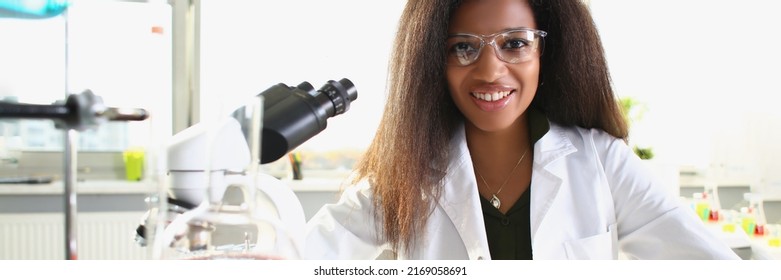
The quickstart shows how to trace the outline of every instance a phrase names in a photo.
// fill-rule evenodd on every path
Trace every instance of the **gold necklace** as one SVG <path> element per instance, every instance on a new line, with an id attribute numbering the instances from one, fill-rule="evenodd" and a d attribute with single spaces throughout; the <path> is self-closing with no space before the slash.
<path id="1" fill-rule="evenodd" d="M 502 190 L 506 183 L 507 183 L 514 172 L 523 160 L 528 151 L 528 147 L 527 149 L 522 155 L 512 170 L 496 192 L 492 194 L 492 198 L 490 199 L 490 203 L 497 209 L 499 209 L 501 205 L 501 201 L 497 196 Z M 490 191 L 491 188 L 479 171 L 479 170 L 475 164 L 475 169 L 477 173 L 488 189 Z"/>

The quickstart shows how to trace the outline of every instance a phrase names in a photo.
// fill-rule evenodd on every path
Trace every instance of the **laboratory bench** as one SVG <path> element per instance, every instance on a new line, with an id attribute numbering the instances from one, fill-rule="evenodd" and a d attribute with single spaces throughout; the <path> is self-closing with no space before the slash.
<path id="1" fill-rule="evenodd" d="M 135 230 L 148 208 L 144 200 L 159 190 L 158 183 L 146 181 L 137 182 L 117 180 L 87 180 L 76 183 L 79 254 L 81 259 L 147 259 L 149 255 L 147 250 L 137 245 L 133 239 Z M 19 184 L 0 184 L 0 249 L 0 259 L 64 259 L 64 217 L 63 212 L 65 200 L 62 195 L 64 187 L 60 180 L 51 183 L 27 185 Z M 310 178 L 302 180 L 281 179 L 283 183 L 291 188 L 301 202 L 306 219 L 310 219 L 324 204 L 336 202 L 341 192 L 346 186 L 346 181 L 338 178 Z M 744 259 L 781 259 L 781 247 L 770 244 L 770 236 L 749 236 L 739 229 L 730 232 L 724 231 L 724 223 L 708 223 L 708 227 Z"/>
<path id="2" fill-rule="evenodd" d="M 152 182 L 138 182 L 114 180 L 89 180 L 76 183 L 75 190 L 77 194 L 77 211 L 82 212 L 113 212 L 136 211 L 146 211 L 147 209 L 144 199 L 152 194 L 156 193 L 158 188 Z M 63 212 L 65 200 L 63 196 L 64 190 L 64 185 L 62 181 L 55 181 L 45 184 L 0 184 L 0 214 L 19 213 L 40 213 Z"/>
<path id="3" fill-rule="evenodd" d="M 75 217 L 78 259 L 146 259 L 148 255 L 146 249 L 137 245 L 134 240 L 134 232 L 147 208 L 145 199 L 158 191 L 151 182 L 137 182 L 114 180 L 86 180 L 78 182 L 74 188 L 77 195 L 76 206 L 78 213 Z M 37 184 L 0 184 L 0 242 L 0 259 L 65 259 L 65 208 L 64 185 L 62 181 L 53 181 L 49 183 Z"/>
<path id="4" fill-rule="evenodd" d="M 770 233 L 762 235 L 749 235 L 737 224 L 730 224 L 724 221 L 716 222 L 705 222 L 707 228 L 735 252 L 744 260 L 781 260 L 781 248 L 779 245 L 779 236 L 775 233 L 771 235 Z M 771 227 L 781 228 L 781 225 L 765 225 Z"/>
<path id="5" fill-rule="evenodd" d="M 75 191 L 78 195 L 77 206 L 79 212 L 110 212 L 133 211 L 147 211 L 147 206 L 144 201 L 146 197 L 157 193 L 160 188 L 157 183 L 143 181 L 139 182 L 116 180 L 88 180 L 77 182 Z M 55 181 L 47 184 L 0 184 L 0 214 L 19 213 L 61 212 L 64 207 L 64 200 L 62 196 L 64 189 L 62 181 Z M 289 186 L 300 199 L 308 220 L 323 204 L 336 201 L 343 187 L 343 181 L 336 179 L 314 179 L 296 180 L 282 179 L 283 183 Z"/>
<path id="6" fill-rule="evenodd" d="M 143 215 L 148 209 L 145 199 L 151 195 L 156 194 L 160 188 L 157 183 L 146 181 L 137 182 L 118 180 L 87 180 L 78 182 L 75 187 L 78 215 L 76 216 L 79 259 L 147 259 L 150 255 L 146 249 L 137 245 L 134 240 L 136 228 L 139 224 Z M 45 184 L 0 184 L 0 249 L 0 259 L 64 259 L 64 185 L 60 180 Z M 283 183 L 291 187 L 301 202 L 307 220 L 323 205 L 336 201 L 341 190 L 341 181 L 333 179 L 316 179 L 292 180 L 282 179 Z"/>

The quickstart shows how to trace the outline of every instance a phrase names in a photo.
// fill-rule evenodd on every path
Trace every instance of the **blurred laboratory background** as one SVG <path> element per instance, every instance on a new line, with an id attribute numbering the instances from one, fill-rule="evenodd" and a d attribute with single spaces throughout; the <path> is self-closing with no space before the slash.
<path id="1" fill-rule="evenodd" d="M 379 122 L 387 87 L 387 67 L 398 18 L 406 1 L 316 0 L 261 1 L 223 0 L 131 0 L 0 1 L 0 102 L 49 105 L 90 89 L 108 107 L 145 108 L 150 118 L 135 122 L 105 122 L 79 132 L 76 145 L 77 230 L 79 259 L 149 259 L 149 248 L 138 245 L 135 239 L 140 218 L 149 210 L 150 199 L 166 185 L 166 145 L 176 133 L 194 125 L 228 115 L 249 98 L 280 82 L 292 86 L 306 81 L 317 87 L 331 80 L 349 78 L 361 94 L 346 114 L 329 120 L 328 128 L 279 160 L 261 166 L 261 171 L 280 179 L 296 193 L 307 219 L 324 204 L 335 201 L 353 166 L 368 145 Z M 775 34 L 781 23 L 781 1 L 640 0 L 636 1 L 586 0 L 601 34 L 616 92 L 631 123 L 629 145 L 669 187 L 670 195 L 681 200 L 744 259 L 781 259 L 781 147 L 781 112 L 773 102 L 781 92 L 777 77 L 781 76 L 781 43 Z M 66 259 L 65 193 L 64 189 L 67 135 L 50 120 L 0 118 L 0 259 Z M 17 12 L 10 7 L 18 2 L 67 3 L 67 9 L 40 14 Z"/>

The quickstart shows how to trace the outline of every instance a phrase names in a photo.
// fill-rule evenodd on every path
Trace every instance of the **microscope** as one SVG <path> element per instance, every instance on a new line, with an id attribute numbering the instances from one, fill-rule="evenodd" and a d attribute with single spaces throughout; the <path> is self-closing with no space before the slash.
<path id="1" fill-rule="evenodd" d="M 307 81 L 293 87 L 280 83 L 262 92 L 249 104 L 237 109 L 229 116 L 215 122 L 201 122 L 175 134 L 166 148 L 167 191 L 164 199 L 147 199 L 150 209 L 144 216 L 136 231 L 136 242 L 142 246 L 156 246 L 152 258 L 199 259 L 280 259 L 301 257 L 305 220 L 302 207 L 293 191 L 280 180 L 258 171 L 259 165 L 274 162 L 325 129 L 329 118 L 345 113 L 358 94 L 351 80 L 342 79 L 338 81 L 330 80 L 317 90 Z"/>

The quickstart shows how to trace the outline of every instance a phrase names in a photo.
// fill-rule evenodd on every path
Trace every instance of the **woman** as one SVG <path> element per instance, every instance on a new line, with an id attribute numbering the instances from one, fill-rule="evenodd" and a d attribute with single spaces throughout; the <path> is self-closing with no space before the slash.
<path id="1" fill-rule="evenodd" d="M 736 259 L 737 255 L 708 232 L 690 209 L 681 206 L 647 170 L 626 145 L 628 131 L 613 93 L 601 44 L 587 8 L 577 0 L 425 0 L 408 2 L 401 19 L 391 66 L 390 93 L 378 132 L 357 169 L 354 186 L 346 190 L 338 203 L 325 206 L 310 220 L 305 257 L 316 259 L 374 259 L 385 250 L 402 259 L 617 259 L 619 250 L 629 258 L 656 259 Z"/>

